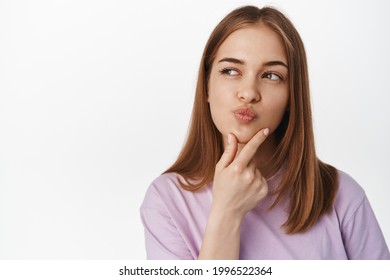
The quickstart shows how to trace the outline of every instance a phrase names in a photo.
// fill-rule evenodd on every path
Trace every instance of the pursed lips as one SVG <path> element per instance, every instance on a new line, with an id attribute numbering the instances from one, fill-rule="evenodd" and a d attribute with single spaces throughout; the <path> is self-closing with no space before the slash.
<path id="1" fill-rule="evenodd" d="M 237 120 L 241 122 L 247 123 L 253 120 L 257 117 L 257 114 L 251 109 L 246 107 L 242 107 L 234 111 L 234 114 Z"/>

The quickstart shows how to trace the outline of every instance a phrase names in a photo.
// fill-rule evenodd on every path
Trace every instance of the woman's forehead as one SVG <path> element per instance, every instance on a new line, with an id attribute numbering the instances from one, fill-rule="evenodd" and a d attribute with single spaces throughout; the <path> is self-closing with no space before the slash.
<path id="1" fill-rule="evenodd" d="M 266 25 L 262 23 L 254 24 L 239 29 L 230 34 L 219 47 L 216 54 L 216 60 L 218 61 L 224 57 L 233 57 L 245 61 L 246 59 L 273 60 L 278 60 L 283 61 L 287 64 L 286 54 L 284 44 L 281 37 L 279 35 Z"/>

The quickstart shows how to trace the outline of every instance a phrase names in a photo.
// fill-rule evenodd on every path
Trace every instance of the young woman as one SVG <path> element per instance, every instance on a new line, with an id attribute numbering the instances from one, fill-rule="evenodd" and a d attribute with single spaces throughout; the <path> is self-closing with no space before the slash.
<path id="1" fill-rule="evenodd" d="M 290 21 L 276 9 L 247 6 L 233 11 L 220 22 L 211 35 L 206 45 L 200 66 L 193 111 L 188 137 L 176 162 L 150 185 L 141 208 L 141 215 L 145 230 L 147 255 L 149 259 L 390 259 L 390 254 L 379 226 L 363 190 L 350 176 L 318 160 L 315 151 L 309 93 L 308 71 L 304 47 L 299 35 Z"/>

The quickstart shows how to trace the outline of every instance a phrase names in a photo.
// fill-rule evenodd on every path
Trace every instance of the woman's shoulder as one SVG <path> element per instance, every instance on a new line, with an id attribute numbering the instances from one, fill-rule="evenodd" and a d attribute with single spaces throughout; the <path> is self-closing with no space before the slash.
<path id="1" fill-rule="evenodd" d="M 182 183 L 186 184 L 187 182 L 183 176 L 177 173 L 171 172 L 169 173 L 164 173 L 160 175 L 151 182 L 146 192 L 143 204 L 141 205 L 146 208 L 146 206 L 155 208 L 159 205 L 166 205 L 163 207 L 169 207 L 169 205 L 174 205 L 182 201 L 190 202 L 195 199 L 196 200 L 208 193 L 205 187 L 200 190 L 195 192 L 184 189 L 181 184 Z"/>
<path id="2" fill-rule="evenodd" d="M 365 191 L 359 183 L 351 176 L 347 173 L 341 170 L 337 170 L 338 174 L 338 189 L 335 201 L 335 209 L 341 218 L 341 216 L 348 220 L 355 212 L 362 203 L 366 197 Z"/>
<path id="3" fill-rule="evenodd" d="M 179 191 L 181 187 L 179 183 L 179 178 L 180 178 L 179 174 L 175 173 L 163 173 L 157 177 L 151 182 L 146 191 L 145 196 L 142 207 L 155 207 L 159 206 L 159 202 L 165 200 L 165 197 L 170 197 Z"/>
<path id="4" fill-rule="evenodd" d="M 362 199 L 365 195 L 364 189 L 362 187 L 352 176 L 345 172 L 340 170 L 337 170 L 338 174 L 338 195 L 340 199 L 347 198 L 347 197 L 353 200 L 360 199 L 358 198 Z"/>
<path id="5" fill-rule="evenodd" d="M 172 172 L 168 173 L 164 173 L 160 175 L 153 180 L 150 185 L 150 188 L 163 188 L 165 189 L 176 188 L 180 187 L 179 180 L 182 180 L 182 177 L 177 173 Z"/>

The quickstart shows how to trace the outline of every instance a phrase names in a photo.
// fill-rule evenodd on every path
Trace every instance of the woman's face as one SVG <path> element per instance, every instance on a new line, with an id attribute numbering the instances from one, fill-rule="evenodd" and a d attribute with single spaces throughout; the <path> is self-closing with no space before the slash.
<path id="1" fill-rule="evenodd" d="M 216 56 L 213 62 L 208 85 L 208 100 L 214 124 L 222 134 L 225 142 L 228 133 L 233 133 L 240 143 L 247 143 L 255 133 L 264 128 L 270 128 L 270 135 L 279 125 L 287 108 L 289 96 L 288 69 L 286 53 L 281 38 L 266 25 L 259 23 L 235 31 L 223 42 L 217 51 Z"/>

